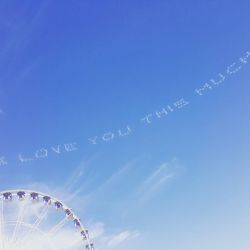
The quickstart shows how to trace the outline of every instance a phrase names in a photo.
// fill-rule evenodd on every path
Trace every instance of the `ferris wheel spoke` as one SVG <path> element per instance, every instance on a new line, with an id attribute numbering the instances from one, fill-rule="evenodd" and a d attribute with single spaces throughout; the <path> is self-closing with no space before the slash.
<path id="1" fill-rule="evenodd" d="M 29 235 L 25 235 L 26 237 L 21 239 L 21 240 L 14 242 L 14 249 L 18 248 L 17 247 L 17 245 L 19 250 L 24 250 L 22 249 L 28 250 L 28 247 L 30 247 L 30 243 L 31 242 L 27 241 L 31 239 L 28 237 L 27 236 Z M 40 233 L 42 232 L 32 224 L 30 224 L 22 222 L 23 225 L 29 228 L 34 231 L 38 231 Z M 41 234 L 40 235 L 41 237 Z"/>
<path id="2" fill-rule="evenodd" d="M 13 246 L 14 246 L 17 239 L 16 240 L 16 236 L 23 221 L 24 216 L 25 212 L 24 214 L 25 207 L 27 202 L 26 201 L 22 201 L 21 206 L 20 205 L 17 219 L 16 224 L 14 228 L 12 236 L 10 241 Z M 11 250 L 14 248 L 12 247 L 10 250 Z"/>
<path id="3" fill-rule="evenodd" d="M 37 217 L 37 218 L 33 224 L 30 224 L 30 230 L 24 235 L 22 239 L 19 240 L 21 241 L 23 245 L 20 249 L 20 250 L 24 248 L 25 247 L 28 240 L 29 240 L 30 234 L 31 236 L 33 232 L 36 231 L 37 228 L 46 217 L 48 212 L 48 207 L 44 207 L 41 212 Z M 15 245 L 18 245 L 18 241 L 17 244 Z M 25 249 L 27 249 L 26 247 Z"/>
<path id="4" fill-rule="evenodd" d="M 6 249 L 5 248 L 5 229 L 4 225 L 5 227 L 4 222 L 5 224 L 4 217 L 4 202 L 2 198 L 1 203 L 1 210 L 0 219 L 1 223 L 0 227 L 1 235 L 0 233 L 1 237 L 1 244 L 2 250 Z"/>
<path id="5" fill-rule="evenodd" d="M 63 219 L 50 230 L 46 235 L 49 236 L 55 235 L 62 227 L 63 229 L 63 227 L 67 222 L 68 224 L 68 220 L 69 219 L 65 218 Z"/>
<path id="6" fill-rule="evenodd" d="M 40 214 L 38 215 L 36 220 L 34 224 L 32 225 L 36 227 L 40 225 L 41 223 L 46 217 L 48 213 L 49 208 L 47 207 L 49 206 L 45 206 Z"/>

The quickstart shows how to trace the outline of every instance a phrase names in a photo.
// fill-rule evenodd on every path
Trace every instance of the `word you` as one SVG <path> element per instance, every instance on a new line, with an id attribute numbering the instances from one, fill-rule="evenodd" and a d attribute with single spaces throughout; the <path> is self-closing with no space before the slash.
<path id="1" fill-rule="evenodd" d="M 115 138 L 124 137 L 130 135 L 132 132 L 132 130 L 130 126 L 128 124 L 127 127 L 123 130 L 124 129 L 119 129 L 118 132 L 107 132 L 103 134 L 103 135 L 99 137 L 100 136 L 96 136 L 89 138 L 88 137 L 88 141 L 92 144 L 98 144 L 98 141 L 102 141 L 106 142 L 114 140 Z"/>

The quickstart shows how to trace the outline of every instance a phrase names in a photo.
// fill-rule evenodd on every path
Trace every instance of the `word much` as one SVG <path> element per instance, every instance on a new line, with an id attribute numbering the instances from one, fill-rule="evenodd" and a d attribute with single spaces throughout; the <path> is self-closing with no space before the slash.
<path id="1" fill-rule="evenodd" d="M 206 93 L 212 90 L 216 87 L 218 86 L 226 80 L 226 78 L 227 78 L 235 74 L 242 69 L 242 67 L 248 63 L 248 59 L 250 59 L 250 52 L 248 51 L 247 51 L 245 56 L 241 57 L 235 62 L 234 62 L 227 67 L 224 73 L 219 73 L 216 79 L 211 79 L 204 84 L 200 87 L 196 89 L 195 88 L 195 93 L 200 96 L 202 96 Z"/>

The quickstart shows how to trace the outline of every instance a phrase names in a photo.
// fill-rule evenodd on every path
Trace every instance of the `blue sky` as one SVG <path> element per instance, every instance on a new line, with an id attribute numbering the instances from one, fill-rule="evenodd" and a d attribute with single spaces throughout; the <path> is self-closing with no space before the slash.
<path id="1" fill-rule="evenodd" d="M 250 107 L 249 98 L 250 56 L 249 15 L 250 3 L 246 1 L 165 1 L 161 0 L 107 1 L 0 1 L 0 159 L 0 189 L 31 188 L 54 194 L 67 201 L 81 216 L 92 229 L 98 249 L 153 249 L 218 250 L 249 249 L 250 214 L 249 185 Z M 216 86 L 211 79 L 218 82 L 220 73 L 226 79 Z M 144 119 L 149 114 L 150 124 Z"/>

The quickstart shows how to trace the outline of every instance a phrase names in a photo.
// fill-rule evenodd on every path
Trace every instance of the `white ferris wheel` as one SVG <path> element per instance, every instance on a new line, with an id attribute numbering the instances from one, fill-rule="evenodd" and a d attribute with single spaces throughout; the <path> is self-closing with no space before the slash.
<path id="1" fill-rule="evenodd" d="M 61 201 L 49 195 L 40 192 L 28 190 L 7 190 L 0 193 L 0 250 L 79 250 L 94 250 L 93 244 L 90 240 L 88 230 L 83 225 L 80 219 L 71 208 Z"/>

